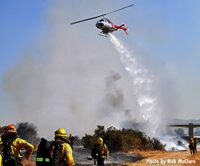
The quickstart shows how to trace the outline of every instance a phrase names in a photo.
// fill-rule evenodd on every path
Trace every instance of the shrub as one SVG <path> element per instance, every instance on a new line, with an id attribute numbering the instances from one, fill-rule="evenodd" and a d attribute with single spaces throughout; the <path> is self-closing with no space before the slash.
<path id="1" fill-rule="evenodd" d="M 93 135 L 88 135 L 86 134 L 82 139 L 83 146 L 86 148 L 92 148 L 95 143 L 96 143 L 97 139 L 99 136 L 103 138 L 105 143 L 108 147 L 111 152 L 118 151 L 125 151 L 137 149 L 147 149 L 158 150 L 162 150 L 164 149 L 164 145 L 160 143 L 160 141 L 154 138 L 152 139 L 144 134 L 142 132 L 131 129 L 125 129 L 117 130 L 117 129 L 113 127 L 109 127 L 106 131 L 104 127 L 105 126 L 102 126 L 98 125 Z"/>

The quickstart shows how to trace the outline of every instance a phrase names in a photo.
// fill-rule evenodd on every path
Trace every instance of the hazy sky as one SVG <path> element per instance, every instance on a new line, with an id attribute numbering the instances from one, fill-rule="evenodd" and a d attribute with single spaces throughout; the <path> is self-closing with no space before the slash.
<path id="1" fill-rule="evenodd" d="M 95 26 L 96 20 L 70 26 L 70 22 L 101 14 L 134 3 L 134 7 L 113 14 L 108 16 L 114 23 L 119 24 L 125 23 L 129 28 L 129 34 L 127 37 L 122 31 L 114 32 L 127 46 L 131 50 L 137 53 L 147 69 L 151 70 L 162 84 L 161 88 L 162 98 L 166 99 L 165 110 L 173 118 L 200 118 L 199 107 L 200 109 L 200 76 L 199 72 L 200 66 L 200 49 L 199 45 L 200 41 L 200 0 L 169 0 L 165 1 L 161 0 L 100 0 L 60 0 L 56 1 L 50 0 L 35 0 L 31 1 L 23 0 L 14 1 L 0 0 L 0 114 L 0 125 L 20 121 L 29 121 L 37 123 L 45 128 L 44 121 L 54 121 L 58 119 L 58 125 L 51 126 L 55 128 L 63 124 L 59 121 L 69 120 L 63 118 L 65 109 L 72 109 L 76 110 L 83 109 L 82 113 L 66 113 L 68 117 L 72 116 L 70 122 L 76 120 L 76 116 L 87 128 L 92 122 L 84 124 L 88 117 L 97 119 L 98 114 L 90 114 L 93 109 L 103 109 L 104 106 L 95 107 L 102 102 L 106 86 L 105 79 L 114 73 L 119 73 L 121 77 L 120 82 L 113 86 L 119 90 L 123 90 L 124 104 L 128 104 L 126 109 L 131 109 L 132 107 L 130 90 L 132 92 L 130 81 L 119 60 L 115 51 L 109 41 L 105 38 L 98 36 L 98 30 Z M 99 122 L 106 123 L 107 118 L 100 118 Z M 61 98 L 58 103 L 52 104 L 57 98 Z M 48 116 L 49 109 L 53 109 L 53 113 Z M 77 129 L 72 130 L 78 133 Z M 57 116 L 57 111 L 61 116 Z M 63 103 L 68 102 L 67 106 Z M 58 109 L 62 110 L 60 114 Z"/>

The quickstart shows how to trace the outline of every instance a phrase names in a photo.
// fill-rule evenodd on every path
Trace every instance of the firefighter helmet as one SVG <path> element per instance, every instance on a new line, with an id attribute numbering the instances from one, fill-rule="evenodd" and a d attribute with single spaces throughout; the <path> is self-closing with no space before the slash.
<path id="1" fill-rule="evenodd" d="M 11 124 L 7 125 L 7 127 L 5 129 L 6 132 L 9 133 L 16 133 L 17 131 L 15 125 Z"/>
<path id="2" fill-rule="evenodd" d="M 67 137 L 67 134 L 64 128 L 60 128 L 55 131 L 55 136 Z"/>
<path id="3" fill-rule="evenodd" d="M 99 145 L 100 144 L 103 144 L 103 140 L 100 136 L 97 141 Z"/>

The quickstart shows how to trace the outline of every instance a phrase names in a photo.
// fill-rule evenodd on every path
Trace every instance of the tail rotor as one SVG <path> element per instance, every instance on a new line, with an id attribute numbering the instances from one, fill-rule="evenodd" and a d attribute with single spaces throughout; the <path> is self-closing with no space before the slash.
<path id="1" fill-rule="evenodd" d="M 120 29 L 124 30 L 124 31 L 126 34 L 127 36 L 128 34 L 127 30 L 128 32 L 128 26 L 127 28 L 126 24 L 122 24 L 120 27 Z"/>

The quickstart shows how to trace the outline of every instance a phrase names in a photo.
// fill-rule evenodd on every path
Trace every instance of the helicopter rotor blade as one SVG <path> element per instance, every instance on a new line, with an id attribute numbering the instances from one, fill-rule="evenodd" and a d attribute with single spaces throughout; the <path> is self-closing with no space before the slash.
<path id="1" fill-rule="evenodd" d="M 119 9 L 106 13 L 96 16 L 81 20 L 70 23 L 70 25 L 76 24 L 82 22 L 88 21 L 94 19 L 105 16 L 106 15 L 119 11 L 125 9 L 129 7 L 131 7 L 135 4 L 130 4 L 132 5 L 129 5 Z"/>
<path id="2" fill-rule="evenodd" d="M 103 14 L 106 15 L 116 12 L 117 12 L 124 9 L 134 6 L 134 4 L 130 4 L 132 5 L 129 5 L 119 9 Z"/>
<path id="3" fill-rule="evenodd" d="M 101 17 L 105 16 L 105 14 L 101 14 L 103 15 L 100 15 L 93 17 L 81 20 L 70 23 L 70 25 L 76 24 L 82 22 L 87 21 Z"/>

